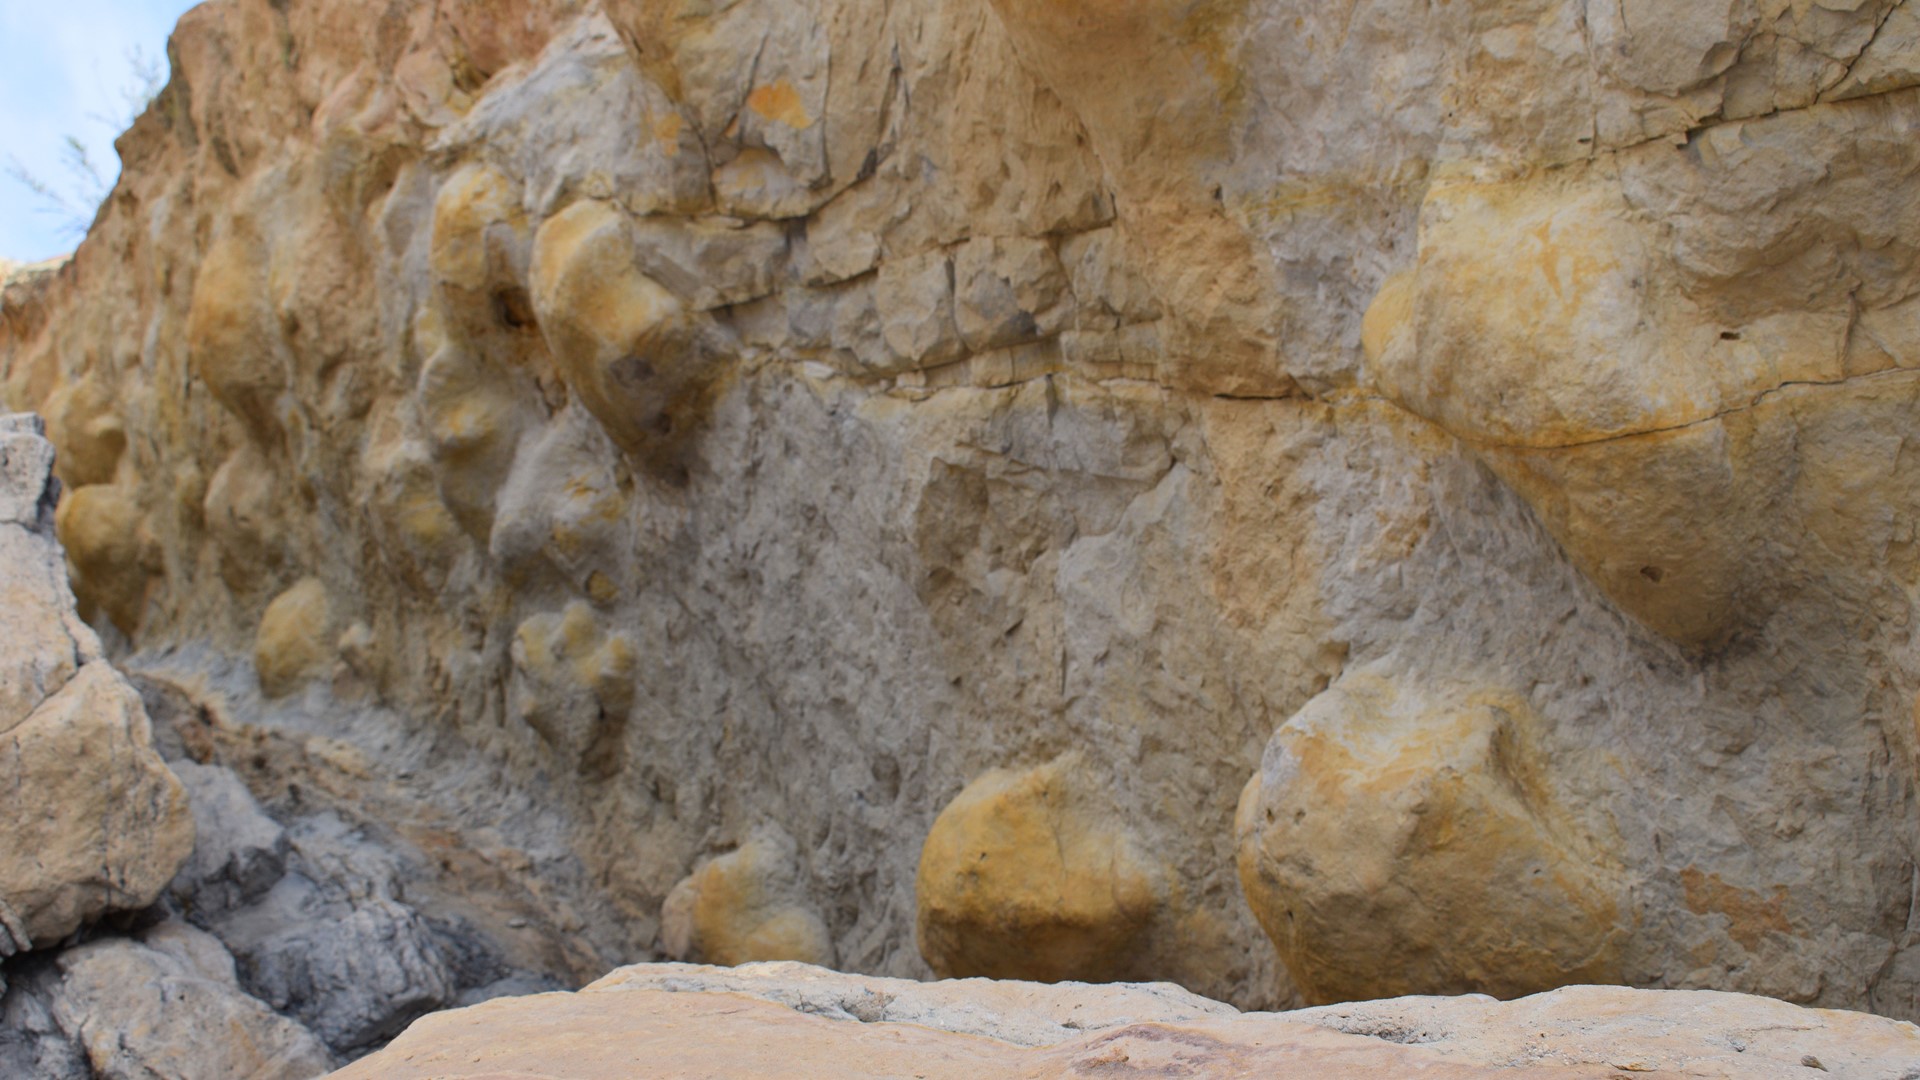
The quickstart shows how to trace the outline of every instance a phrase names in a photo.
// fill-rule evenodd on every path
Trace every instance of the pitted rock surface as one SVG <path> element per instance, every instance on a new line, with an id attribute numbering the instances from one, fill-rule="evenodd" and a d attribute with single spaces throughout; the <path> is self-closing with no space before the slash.
<path id="1" fill-rule="evenodd" d="M 54 526 L 72 567 L 77 617 L 0 606 L 72 652 L 21 664 L 0 634 L 0 726 L 77 682 L 105 640 L 130 671 L 193 689 L 224 721 L 191 728 L 289 833 L 288 868 L 240 904 L 339 922 L 333 951 L 283 925 L 230 938 L 242 975 L 348 1052 L 375 1044 L 425 1008 L 666 955 L 806 956 L 889 978 L 963 972 L 1167 980 L 1250 1009 L 1404 992 L 1530 992 L 1575 979 L 1759 993 L 1801 1004 L 1920 1017 L 1920 669 L 1911 638 L 1919 573 L 1920 19 L 1907 2 L 1096 0 L 504 0 L 491 4 L 208 0 L 180 21 L 168 87 L 121 141 L 122 179 L 71 260 L 9 272 L 0 291 L 0 404 L 45 414 L 62 491 L 5 502 L 0 535 Z M 90 908 L 138 903 L 174 876 L 170 865 L 29 928 L 36 944 Z M 1060 767 L 1070 800 L 1031 796 L 981 814 L 983 790 Z M 59 584 L 43 546 L 2 589 Z"/>

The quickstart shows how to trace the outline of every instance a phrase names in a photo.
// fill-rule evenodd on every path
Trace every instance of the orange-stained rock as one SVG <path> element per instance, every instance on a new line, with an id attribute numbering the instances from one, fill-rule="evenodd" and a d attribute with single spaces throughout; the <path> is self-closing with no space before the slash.
<path id="1" fill-rule="evenodd" d="M 662 908 L 662 945 L 671 958 L 729 966 L 760 961 L 794 961 L 831 966 L 835 953 L 826 925 L 809 902 L 795 842 L 775 825 L 757 829 L 741 847 L 708 862 L 674 887 Z"/>
<path id="2" fill-rule="evenodd" d="M 922 848 L 916 880 L 917 940 L 927 963 L 941 976 L 1103 981 L 1121 976 L 1136 964 L 1146 931 L 1165 903 L 1162 872 L 1142 856 L 1124 821 L 1112 810 L 1080 755 L 1070 755 L 1022 772 L 994 770 L 972 782 L 940 813 Z"/>
<path id="3" fill-rule="evenodd" d="M 1482 993 L 1511 997 L 1574 983 L 1617 981 L 1628 928 L 1615 856 L 1594 843 L 1558 804 L 1539 759 L 1539 719 L 1514 695 L 1460 683 L 1409 684 L 1407 676 L 1364 671 L 1350 673 L 1279 728 L 1242 796 L 1237 819 L 1240 876 L 1249 902 L 1306 998 L 1320 1003 L 1410 994 Z"/>

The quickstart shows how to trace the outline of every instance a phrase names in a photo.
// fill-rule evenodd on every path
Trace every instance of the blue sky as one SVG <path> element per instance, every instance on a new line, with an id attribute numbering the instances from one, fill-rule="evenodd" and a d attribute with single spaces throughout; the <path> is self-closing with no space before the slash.
<path id="1" fill-rule="evenodd" d="M 176 21 L 196 0 L 0 0 L 0 257 L 26 262 L 69 251 L 79 241 L 79 233 L 64 227 L 61 215 L 40 212 L 43 202 L 10 174 L 13 161 L 55 188 L 70 194 L 84 187 L 72 181 L 63 154 L 67 134 L 82 140 L 109 186 L 120 166 L 111 144 L 131 114 L 126 98 L 140 83 L 132 57 L 136 50 L 165 75 L 165 41 Z"/>

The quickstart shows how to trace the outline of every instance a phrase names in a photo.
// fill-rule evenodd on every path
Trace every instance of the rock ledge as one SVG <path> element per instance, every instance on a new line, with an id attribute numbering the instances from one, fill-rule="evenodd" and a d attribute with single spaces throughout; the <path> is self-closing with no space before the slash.
<path id="1" fill-rule="evenodd" d="M 1485 996 L 1399 998 L 1280 1013 L 1242 1013 L 1166 984 L 1043 984 L 975 979 L 928 983 L 840 974 L 797 963 L 765 963 L 735 969 L 655 963 L 622 968 L 578 992 L 498 1000 L 421 1019 L 385 1050 L 335 1074 L 336 1080 L 505 1077 L 579 1080 L 634 1076 L 803 1076 L 1030 1077 L 1156 1075 L 1355 1077 L 1670 1077 L 1767 1078 L 1828 1076 L 1880 1080 L 1920 1079 L 1920 1026 L 1863 1014 L 1811 1009 L 1742 994 L 1577 986 L 1504 1003 Z"/>

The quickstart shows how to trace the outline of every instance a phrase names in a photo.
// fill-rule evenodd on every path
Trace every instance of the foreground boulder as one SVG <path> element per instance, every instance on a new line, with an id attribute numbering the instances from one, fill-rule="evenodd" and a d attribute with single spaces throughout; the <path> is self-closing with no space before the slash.
<path id="1" fill-rule="evenodd" d="M 53 450 L 36 416 L 0 416 L 0 789 L 8 792 L 6 835 L 0 839 L 0 957 L 57 941 L 107 912 L 143 908 L 160 894 L 193 849 L 194 824 L 185 791 L 154 750 L 148 718 L 138 694 L 104 658 L 95 634 L 77 618 L 52 520 L 57 488 L 52 479 Z"/>
<path id="2" fill-rule="evenodd" d="M 240 988 L 232 958 L 216 938 L 175 921 L 154 926 L 136 939 L 108 938 L 63 952 L 55 965 L 59 978 L 51 986 L 52 1011 L 62 1028 L 76 1035 L 98 1077 L 165 1077 L 183 1080 L 244 1077 L 254 1080 L 306 1080 L 327 1070 L 334 1060 L 317 1037 L 297 1022 L 279 1015 Z"/>
<path id="3" fill-rule="evenodd" d="M 977 980 L 928 984 L 846 975 L 785 962 L 730 969 L 643 964 L 617 971 L 577 993 L 506 999 L 422 1019 L 384 1050 L 334 1075 L 337 1080 L 507 1077 L 578 1080 L 629 1076 L 1042 1077 L 1122 1075 L 1376 1077 L 1600 1077 L 1631 1073 L 1672 1077 L 1767 1078 L 1820 1075 L 1907 1080 L 1920 1075 L 1920 1027 L 1867 1015 L 1815 1010 L 1738 994 L 1577 986 L 1507 1003 L 1482 996 L 1394 999 L 1275 1014 L 1243 1013 L 1164 984 L 1055 985 Z"/>
<path id="4" fill-rule="evenodd" d="M 1164 888 L 1154 867 L 1145 864 L 1111 810 L 1100 805 L 1101 788 L 1075 754 L 1018 774 L 995 769 L 967 786 L 937 818 L 922 849 L 916 890 L 918 945 L 932 968 L 942 977 L 1109 981 L 1126 977 L 1147 927 L 1162 905 Z"/>

